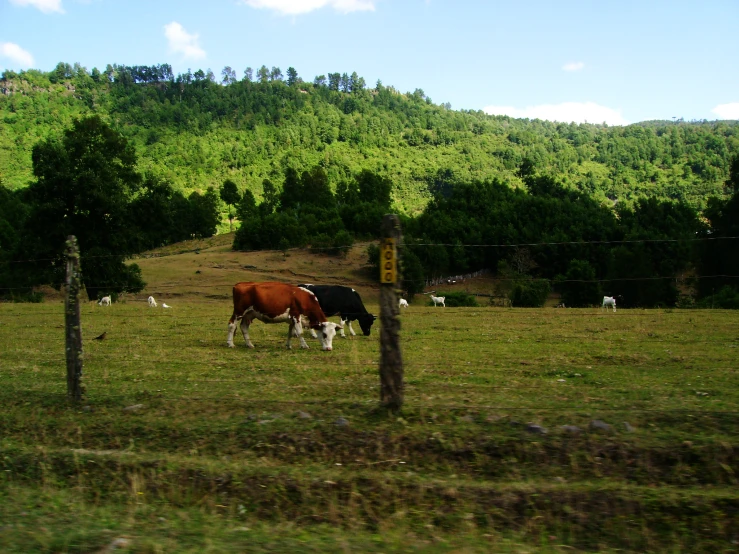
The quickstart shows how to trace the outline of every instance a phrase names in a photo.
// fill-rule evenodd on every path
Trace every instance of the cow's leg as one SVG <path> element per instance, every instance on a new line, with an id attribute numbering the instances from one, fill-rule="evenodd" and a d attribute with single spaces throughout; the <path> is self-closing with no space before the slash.
<path id="1" fill-rule="evenodd" d="M 254 348 L 254 346 L 250 339 L 249 332 L 250 323 L 254 320 L 248 317 L 243 317 L 240 325 L 243 337 L 245 341 L 248 348 Z"/>
<path id="2" fill-rule="evenodd" d="M 353 329 L 351 323 L 352 323 L 350 319 L 349 321 L 349 327 L 350 335 L 352 336 L 356 336 L 356 334 Z M 343 334 L 343 329 L 342 332 Z"/>
<path id="3" fill-rule="evenodd" d="M 346 338 L 345 332 L 344 330 L 344 326 L 346 322 L 347 321 L 342 318 L 340 320 L 340 325 L 339 327 L 340 331 L 340 335 L 342 338 Z M 350 329 L 351 331 L 351 327 L 350 325 Z"/>
<path id="4" fill-rule="evenodd" d="M 227 347 L 234 348 L 235 346 L 233 342 L 233 339 L 237 325 L 235 314 L 229 321 L 228 326 L 227 343 Z"/>
<path id="5" fill-rule="evenodd" d="M 295 318 L 291 318 L 288 332 L 287 343 L 287 348 L 290 349 L 291 338 L 294 336 L 299 339 L 301 348 L 309 348 L 309 347 L 302 335 L 303 329 L 301 322 L 299 317 Z"/>
<path id="6" fill-rule="evenodd" d="M 312 338 L 316 339 L 318 338 L 317 334 L 315 330 L 311 328 L 310 331 L 310 335 L 311 333 Z"/>

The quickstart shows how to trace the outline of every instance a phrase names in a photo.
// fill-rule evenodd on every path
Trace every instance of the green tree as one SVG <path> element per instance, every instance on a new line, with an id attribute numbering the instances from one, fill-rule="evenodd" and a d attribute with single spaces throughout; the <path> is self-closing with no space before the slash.
<path id="1" fill-rule="evenodd" d="M 302 182 L 297 171 L 294 168 L 290 167 L 285 170 L 285 179 L 280 197 L 280 205 L 282 209 L 299 208 L 304 199 L 304 191 Z"/>
<path id="2" fill-rule="evenodd" d="M 264 179 L 262 184 L 263 188 L 263 202 L 259 205 L 260 215 L 271 215 L 278 207 L 280 202 L 280 194 L 275 185 L 268 179 Z"/>
<path id="3" fill-rule="evenodd" d="M 400 261 L 400 269 L 403 289 L 407 292 L 408 298 L 411 301 L 416 294 L 423 292 L 425 281 L 423 267 L 418 257 L 411 248 L 406 247 L 402 251 L 402 255 Z M 378 266 L 376 272 L 377 278 L 379 278 L 379 247 L 376 256 L 378 260 Z"/>
<path id="4" fill-rule="evenodd" d="M 129 202 L 141 186 L 141 177 L 136 171 L 137 158 L 134 149 L 122 135 L 112 129 L 97 115 L 76 120 L 60 139 L 50 138 L 38 143 L 32 150 L 33 169 L 36 181 L 29 186 L 28 195 L 31 211 L 24 230 L 24 239 L 21 248 L 24 256 L 52 260 L 25 276 L 31 284 L 61 283 L 62 254 L 67 235 L 76 235 L 82 255 L 82 277 L 89 299 L 96 299 L 100 292 L 138 291 L 143 287 L 138 266 L 124 264 L 125 257 L 132 253 L 135 247 L 131 228 L 127 220 Z"/>
<path id="5" fill-rule="evenodd" d="M 271 214 L 271 212 L 263 214 L 261 209 L 256 204 L 255 198 L 251 190 L 246 189 L 243 194 L 237 206 L 237 216 L 242 223 L 235 233 L 233 248 L 237 250 L 252 250 L 261 246 L 260 231 L 262 227 L 262 216 Z"/>
<path id="6" fill-rule="evenodd" d="M 222 84 L 225 85 L 233 84 L 237 81 L 236 72 L 229 66 L 225 66 L 222 71 Z"/>
<path id="7" fill-rule="evenodd" d="M 233 218 L 232 206 L 236 205 L 240 200 L 241 198 L 238 192 L 237 186 L 231 179 L 226 179 L 222 185 L 219 192 L 221 200 L 226 203 L 229 209 L 228 215 L 230 226 L 230 231 L 233 230 L 232 222 Z"/>
<path id="8" fill-rule="evenodd" d="M 299 83 L 299 79 L 297 71 L 296 71 L 292 66 L 287 69 L 287 85 L 289 86 L 293 86 Z"/>
<path id="9" fill-rule="evenodd" d="M 566 274 L 557 279 L 562 301 L 568 307 L 586 307 L 599 304 L 602 298 L 603 294 L 599 283 L 596 279 L 596 269 L 586 260 L 579 260 L 575 259 L 570 261 L 568 269 Z"/>
<path id="10" fill-rule="evenodd" d="M 273 66 L 271 70 L 269 75 L 270 81 L 282 81 L 283 77 L 282 70 L 278 67 Z"/>
<path id="11" fill-rule="evenodd" d="M 259 212 L 254 195 L 249 189 L 246 189 L 237 205 L 237 216 L 242 223 L 247 223 L 250 225 L 254 225 L 256 220 L 259 216 Z"/>
<path id="12" fill-rule="evenodd" d="M 700 291 L 703 296 L 711 296 L 722 290 L 725 296 L 730 294 L 724 289 L 728 288 L 739 294 L 739 244 L 739 221 L 739 155 L 732 161 L 729 177 L 725 183 L 725 189 L 732 195 L 725 199 L 714 197 L 709 200 L 705 215 L 709 222 L 709 229 L 704 232 L 700 250 L 700 262 L 701 272 L 705 277 L 700 280 Z"/>
<path id="13" fill-rule="evenodd" d="M 203 196 L 196 191 L 191 194 L 188 199 L 190 207 L 190 217 L 191 225 L 190 229 L 192 238 L 206 238 L 212 236 L 216 233 L 217 227 L 220 217 L 218 206 L 219 196 L 213 188 L 209 188 Z"/>

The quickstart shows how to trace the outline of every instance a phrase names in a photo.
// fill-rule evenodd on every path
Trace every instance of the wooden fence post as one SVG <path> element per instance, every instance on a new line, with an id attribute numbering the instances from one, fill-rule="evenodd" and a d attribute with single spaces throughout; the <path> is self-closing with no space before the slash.
<path id="1" fill-rule="evenodd" d="M 80 316 L 79 291 L 80 287 L 79 270 L 79 261 L 80 257 L 76 237 L 70 234 L 66 242 L 66 287 L 65 310 L 65 320 L 67 379 L 67 395 L 70 400 L 77 402 L 81 401 L 83 389 L 81 382 L 82 375 L 83 357 Z"/>
<path id="2" fill-rule="evenodd" d="M 380 251 L 380 324 L 381 355 L 379 368 L 381 385 L 380 392 L 381 406 L 396 412 L 402 407 L 404 394 L 403 369 L 399 335 L 400 325 L 398 300 L 396 289 L 400 281 L 400 273 L 398 269 L 398 252 L 402 238 L 400 224 L 398 217 L 392 213 L 384 216 L 381 229 L 382 237 Z"/>

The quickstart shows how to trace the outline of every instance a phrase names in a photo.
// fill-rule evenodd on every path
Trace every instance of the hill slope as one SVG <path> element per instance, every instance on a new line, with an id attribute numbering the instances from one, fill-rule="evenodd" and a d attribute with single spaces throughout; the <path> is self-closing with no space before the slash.
<path id="1" fill-rule="evenodd" d="M 629 201 L 643 196 L 684 200 L 700 209 L 709 195 L 721 195 L 731 158 L 739 152 L 739 125 L 735 122 L 646 122 L 625 127 L 588 124 L 565 124 L 487 115 L 481 112 L 451 110 L 449 105 L 436 105 L 419 90 L 403 94 L 391 87 L 366 88 L 362 80 L 339 87 L 316 78 L 316 83 L 272 81 L 236 81 L 221 85 L 199 73 L 173 76 L 167 65 L 150 68 L 110 66 L 105 73 L 60 63 L 54 71 L 4 72 L 0 88 L 0 180 L 12 189 L 25 186 L 32 178 L 31 149 L 40 139 L 61 134 L 79 114 L 99 113 L 136 144 L 141 171 L 163 178 L 184 191 L 219 187 L 227 177 L 260 198 L 265 177 L 280 183 L 288 166 L 301 171 L 320 164 L 327 172 L 333 187 L 360 169 L 369 169 L 393 180 L 396 209 L 413 215 L 425 207 L 437 176 L 451 174 L 460 180 L 498 178 L 514 187 L 522 186 L 522 177 L 533 172 L 554 174 L 566 184 L 601 199 Z"/>

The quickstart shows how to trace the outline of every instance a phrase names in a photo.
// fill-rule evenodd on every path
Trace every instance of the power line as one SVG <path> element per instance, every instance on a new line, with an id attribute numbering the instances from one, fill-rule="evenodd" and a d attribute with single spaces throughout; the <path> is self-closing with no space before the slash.
<path id="1" fill-rule="evenodd" d="M 550 281 L 556 284 L 565 283 L 600 283 L 669 280 L 688 280 L 723 279 L 739 279 L 739 275 L 715 274 L 714 275 L 676 276 L 626 277 L 619 277 L 595 279 L 559 279 L 539 277 L 484 277 L 485 281 L 500 282 L 523 282 Z M 143 289 L 152 292 L 179 287 L 200 289 L 209 288 L 222 288 L 229 289 L 234 283 L 230 281 L 220 284 L 205 284 L 189 282 L 173 282 L 161 284 Z M 28 285 L 15 287 L 0 287 L 0 290 L 8 291 L 19 290 L 27 291 L 37 285 Z M 119 282 L 107 282 L 94 283 L 95 288 L 119 284 Z M 46 285 L 58 290 L 62 287 L 62 283 Z M 439 283 L 431 286 L 442 287 L 450 283 Z M 418 283 L 425 283 L 427 279 L 410 281 Z M 366 286 L 378 287 L 377 283 L 371 282 Z M 138 293 L 125 293 L 129 294 L 140 294 Z M 480 277 L 473 277 L 474 280 Z M 477 296 L 486 296 L 480 294 Z"/>

